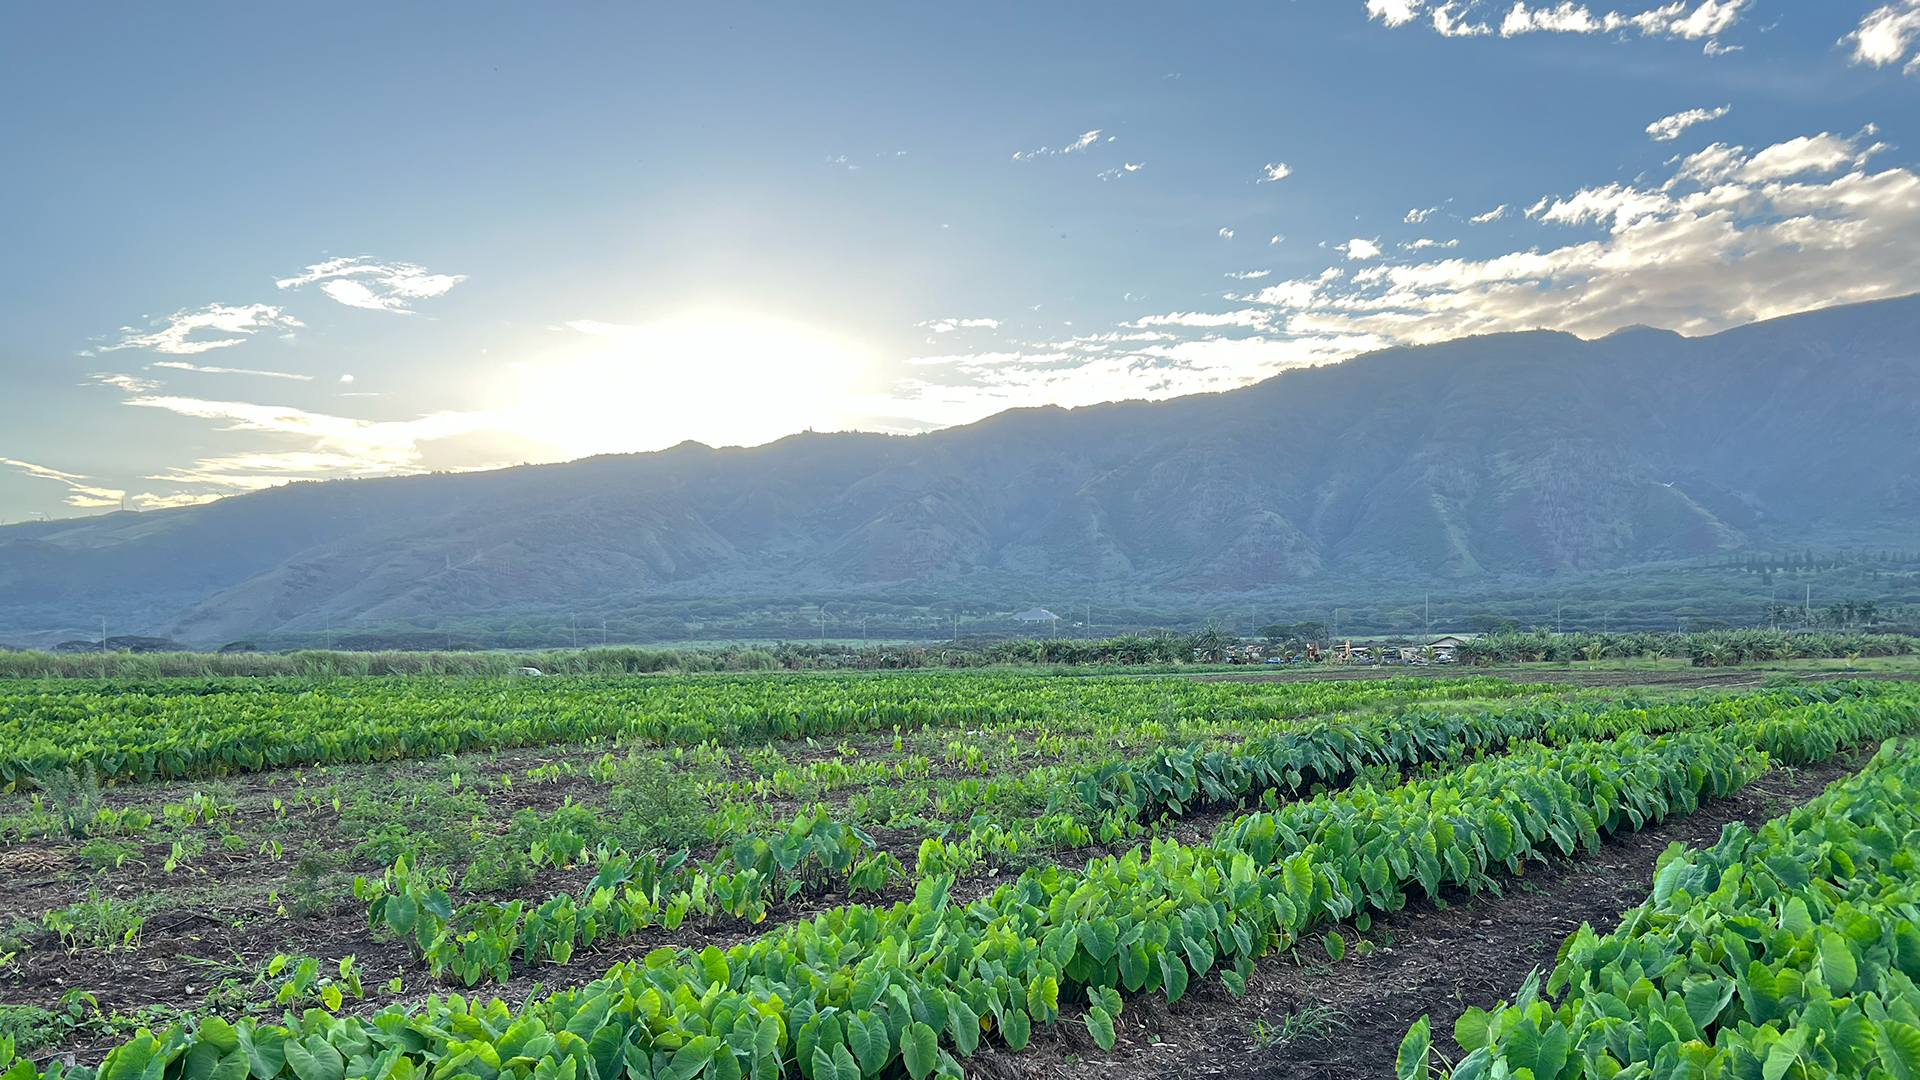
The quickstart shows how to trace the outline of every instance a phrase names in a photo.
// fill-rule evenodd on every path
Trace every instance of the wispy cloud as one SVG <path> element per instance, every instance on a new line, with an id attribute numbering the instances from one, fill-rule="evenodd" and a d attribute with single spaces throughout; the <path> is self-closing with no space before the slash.
<path id="1" fill-rule="evenodd" d="M 303 273 L 275 282 L 283 290 L 318 283 L 321 291 L 338 302 L 352 307 L 397 313 L 412 313 L 412 301 L 441 296 L 466 279 L 465 275 L 434 274 L 410 263 L 375 263 L 364 257 L 334 258 L 308 267 Z"/>
<path id="2" fill-rule="evenodd" d="M 1227 272 L 1225 276 L 1230 278 L 1242 280 L 1264 278 L 1273 272 L 1268 269 L 1255 270 Z"/>
<path id="3" fill-rule="evenodd" d="M 232 374 L 269 377 L 303 381 L 310 381 L 313 377 L 309 375 L 263 370 L 197 365 L 182 361 L 156 361 L 148 367 L 167 368 L 201 373 Z"/>
<path id="4" fill-rule="evenodd" d="M 1482 36 L 1495 33 L 1508 38 L 1535 32 L 1590 34 L 1608 32 L 1626 32 L 1691 40 L 1708 39 L 1707 50 L 1712 55 L 1731 50 L 1710 39 L 1732 27 L 1752 0 L 1699 0 L 1694 4 L 1679 0 L 1632 14 L 1610 11 L 1598 15 L 1586 5 L 1569 0 L 1530 8 L 1524 0 L 1516 0 L 1499 15 L 1497 26 L 1486 13 L 1496 13 L 1501 5 L 1481 0 L 1365 0 L 1369 17 L 1396 28 L 1426 16 L 1434 31 L 1449 37 Z"/>
<path id="5" fill-rule="evenodd" d="M 1920 35 L 1920 0 L 1900 0 L 1874 9 L 1866 15 L 1855 30 L 1842 38 L 1840 43 L 1853 45 L 1851 62 L 1879 67 L 1898 62 L 1907 55 Z M 1909 75 L 1920 68 L 1920 52 L 1915 52 L 1902 70 Z"/>
<path id="6" fill-rule="evenodd" d="M 129 405 L 163 410 L 184 416 L 225 422 L 217 431 L 262 433 L 290 438 L 305 445 L 295 449 L 253 451 L 202 458 L 190 466 L 175 468 L 148 478 L 174 484 L 209 486 L 230 491 L 257 490 L 293 479 L 332 476 L 381 475 L 416 471 L 423 457 L 422 443 L 487 430 L 498 425 L 498 417 L 489 413 L 438 413 L 407 421 L 372 421 L 329 415 L 287 406 L 138 393 L 125 401 Z"/>
<path id="7" fill-rule="evenodd" d="M 1015 153 L 1011 158 L 1016 161 L 1029 160 L 1040 157 L 1055 156 L 1084 152 L 1101 141 L 1102 129 L 1094 129 L 1084 133 L 1076 139 L 1063 146 L 1056 148 L 1043 146 L 1035 150 Z M 1105 141 L 1110 142 L 1117 137 L 1109 136 Z"/>
<path id="8" fill-rule="evenodd" d="M 943 319 L 923 321 L 914 325 L 932 330 L 935 333 L 948 333 L 958 329 L 969 329 L 976 328 L 997 329 L 1001 324 L 1000 320 L 989 318 L 948 318 Z"/>
<path id="9" fill-rule="evenodd" d="M 1123 163 L 1120 167 L 1105 170 L 1095 175 L 1103 181 L 1122 178 L 1144 168 L 1144 163 Z"/>
<path id="10" fill-rule="evenodd" d="M 1256 183 L 1274 182 L 1285 178 L 1291 175 L 1293 170 L 1286 162 L 1275 162 L 1264 165 L 1261 170 L 1261 174 Z"/>
<path id="11" fill-rule="evenodd" d="M 1397 245 L 1401 250 L 1416 251 L 1431 248 L 1449 248 L 1456 247 L 1459 242 L 1456 238 L 1443 242 L 1428 238 L 1420 238 L 1412 241 L 1402 242 Z"/>
<path id="12" fill-rule="evenodd" d="M 1421 223 L 1438 210 L 1438 206 L 1433 207 L 1409 209 L 1403 218 L 1404 223 Z"/>
<path id="13" fill-rule="evenodd" d="M 1475 225 L 1488 223 L 1501 218 L 1505 215 L 1508 209 L 1508 204 L 1501 204 L 1492 210 L 1482 214 L 1469 217 L 1468 222 Z"/>
<path id="14" fill-rule="evenodd" d="M 264 304 L 233 305 L 211 304 L 196 310 L 183 310 L 165 318 L 164 325 L 144 331 L 131 327 L 122 327 L 122 339 L 114 344 L 99 346 L 101 352 L 130 348 L 144 348 L 167 354 L 192 355 L 243 343 L 251 335 L 263 329 L 290 329 L 302 326 L 301 322 L 278 307 Z"/>
<path id="15" fill-rule="evenodd" d="M 1649 124 L 1645 130 L 1654 141 L 1670 141 L 1675 139 L 1690 126 L 1722 118 L 1730 112 L 1730 104 L 1713 109 L 1690 109 L 1664 117 Z"/>
<path id="16" fill-rule="evenodd" d="M 125 490 L 108 488 L 85 483 L 92 478 L 10 458 L 0 457 L 0 464 L 20 471 L 33 478 L 54 481 L 65 485 L 69 491 L 64 501 L 73 507 L 94 509 L 119 506 L 126 495 Z"/>

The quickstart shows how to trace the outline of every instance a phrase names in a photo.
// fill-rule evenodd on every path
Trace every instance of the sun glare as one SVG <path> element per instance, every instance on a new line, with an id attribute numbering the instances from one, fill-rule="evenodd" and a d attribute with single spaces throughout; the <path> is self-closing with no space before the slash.
<path id="1" fill-rule="evenodd" d="M 569 323 L 563 332 L 576 339 L 542 360 L 518 365 L 506 409 L 520 432 L 549 442 L 569 457 L 662 448 L 690 439 L 716 446 L 760 444 L 809 427 L 830 430 L 847 426 L 851 389 L 874 362 L 857 347 L 804 326 L 729 314 L 709 313 L 645 327 L 585 321 Z"/>

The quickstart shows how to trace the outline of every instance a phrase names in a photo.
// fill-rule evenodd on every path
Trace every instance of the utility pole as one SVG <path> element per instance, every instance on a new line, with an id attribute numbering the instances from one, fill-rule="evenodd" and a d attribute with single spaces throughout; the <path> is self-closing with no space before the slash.
<path id="1" fill-rule="evenodd" d="M 1426 634 L 1430 639 L 1432 636 L 1431 605 L 1430 592 L 1425 595 L 1425 618 Z"/>
<path id="2" fill-rule="evenodd" d="M 1805 599 L 1803 607 L 1803 628 L 1810 625 L 1811 621 L 1810 596 L 1811 587 L 1809 583 L 1806 587 Z"/>
<path id="3" fill-rule="evenodd" d="M 102 675 L 103 681 L 107 676 L 107 630 L 105 617 L 101 617 L 101 637 Z"/>

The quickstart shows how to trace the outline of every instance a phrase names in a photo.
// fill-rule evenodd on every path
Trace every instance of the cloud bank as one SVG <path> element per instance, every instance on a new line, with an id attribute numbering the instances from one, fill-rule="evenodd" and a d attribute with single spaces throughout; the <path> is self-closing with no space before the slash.
<path id="1" fill-rule="evenodd" d="M 1712 37 L 1732 27 L 1751 0 L 1701 0 L 1693 5 L 1681 0 L 1628 15 L 1613 10 L 1599 15 L 1585 5 L 1566 0 L 1556 5 L 1529 7 L 1524 0 L 1516 0 L 1495 22 L 1490 12 L 1496 6 L 1476 0 L 1366 0 L 1367 15 L 1391 28 L 1406 25 L 1425 16 L 1434 31 L 1453 38 L 1498 35 L 1504 39 L 1535 32 L 1588 34 L 1617 32 L 1691 40 L 1709 39 L 1707 52 L 1714 54 L 1730 50 L 1712 41 Z"/>

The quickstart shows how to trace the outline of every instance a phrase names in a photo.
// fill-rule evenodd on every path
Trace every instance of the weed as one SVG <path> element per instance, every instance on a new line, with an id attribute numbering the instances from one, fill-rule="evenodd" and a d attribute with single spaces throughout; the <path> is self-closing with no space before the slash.
<path id="1" fill-rule="evenodd" d="M 0 1039 L 12 1039 L 17 1053 L 25 1054 L 55 1042 L 61 1037 L 62 1031 L 55 1015 L 40 1007 L 28 1005 L 0 1005 Z"/>
<path id="2" fill-rule="evenodd" d="M 75 838 L 85 837 L 88 826 L 102 807 L 100 777 L 90 762 L 79 768 L 55 769 L 38 780 L 67 834 Z"/>
<path id="3" fill-rule="evenodd" d="M 139 851 L 134 845 L 104 838 L 95 838 L 75 849 L 74 855 L 79 861 L 96 870 L 120 868 Z"/>
<path id="4" fill-rule="evenodd" d="M 145 918 L 139 911 L 137 904 L 120 902 L 100 895 L 97 889 L 90 889 L 87 900 L 70 905 L 66 908 L 47 911 L 41 918 L 46 927 L 58 934 L 70 949 L 89 947 L 132 947 Z"/>
<path id="5" fill-rule="evenodd" d="M 663 849 L 674 850 L 692 845 L 705 837 L 704 814 L 707 803 L 697 777 L 659 758 L 635 756 L 618 766 L 609 802 L 618 819 L 620 838 L 629 850 Z"/>
<path id="6" fill-rule="evenodd" d="M 333 906 L 337 862 L 333 856 L 323 851 L 304 852 L 294 865 L 288 879 L 288 895 L 286 908 L 295 918 L 310 918 L 328 913 Z"/>
<path id="7" fill-rule="evenodd" d="M 1338 1009 L 1328 1003 L 1316 1001 L 1297 1011 L 1287 1014 L 1276 1023 L 1265 1018 L 1257 1018 L 1249 1023 L 1248 1032 L 1250 1038 L 1257 1047 L 1275 1047 L 1302 1040 L 1323 1041 L 1331 1037 L 1335 1030 L 1346 1025 Z"/>

